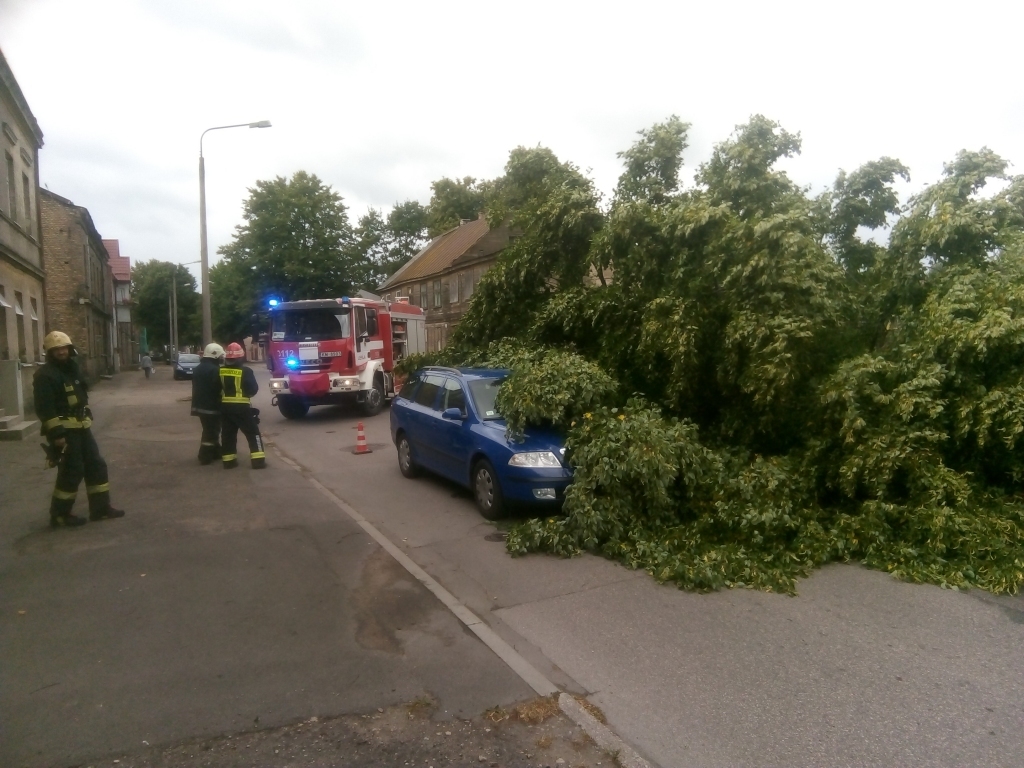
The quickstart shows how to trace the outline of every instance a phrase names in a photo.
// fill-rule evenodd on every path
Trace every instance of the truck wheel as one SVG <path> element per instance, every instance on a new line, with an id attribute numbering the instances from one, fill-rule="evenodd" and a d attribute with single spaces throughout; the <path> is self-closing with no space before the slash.
<path id="1" fill-rule="evenodd" d="M 364 414 L 369 417 L 373 417 L 380 413 L 384 403 L 384 388 L 383 381 L 380 376 L 375 376 L 372 388 L 366 392 L 363 408 Z"/>
<path id="2" fill-rule="evenodd" d="M 488 520 L 500 520 L 504 515 L 504 504 L 502 492 L 495 470 L 489 461 L 485 459 L 480 459 L 473 469 L 473 490 L 475 501 L 482 516 Z"/>
<path id="3" fill-rule="evenodd" d="M 287 419 L 297 419 L 302 418 L 308 413 L 309 405 L 295 397 L 289 396 L 282 396 L 278 395 L 278 407 L 281 414 Z"/>

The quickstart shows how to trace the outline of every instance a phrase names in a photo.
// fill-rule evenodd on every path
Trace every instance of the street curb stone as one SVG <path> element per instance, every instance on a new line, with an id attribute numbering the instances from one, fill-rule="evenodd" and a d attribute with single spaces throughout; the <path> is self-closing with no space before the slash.
<path id="1" fill-rule="evenodd" d="M 285 454 L 279 446 L 274 445 L 273 450 L 284 463 L 299 473 L 328 499 L 354 521 L 404 568 L 438 598 L 453 614 L 540 696 L 552 696 L 557 694 L 560 710 L 602 748 L 616 754 L 619 764 L 624 768 L 658 768 L 642 757 L 607 726 L 590 714 L 570 695 L 563 692 L 498 635 L 480 618 L 418 565 L 354 508 L 321 483 L 300 465 Z"/>

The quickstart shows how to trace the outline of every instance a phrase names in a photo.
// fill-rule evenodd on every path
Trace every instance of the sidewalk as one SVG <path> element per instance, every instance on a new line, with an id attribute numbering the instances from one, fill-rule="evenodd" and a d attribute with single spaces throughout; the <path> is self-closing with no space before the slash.
<path id="1" fill-rule="evenodd" d="M 162 745 L 223 743 L 222 735 L 283 727 L 276 738 L 292 740 L 297 723 L 355 713 L 378 714 L 424 701 L 434 721 L 478 717 L 487 710 L 535 698 L 535 693 L 370 538 L 295 472 L 268 453 L 268 470 L 197 465 L 199 422 L 189 416 L 189 383 L 170 381 L 170 370 L 159 369 L 154 380 L 132 371 L 100 385 L 93 395 L 97 439 L 109 465 L 113 502 L 128 511 L 124 519 L 91 523 L 76 531 L 48 529 L 47 506 L 56 473 L 44 470 L 38 440 L 0 445 L 0 646 L 0 766 L 72 765 Z M 521 758 L 534 739 L 527 727 L 506 746 L 525 766 L 545 763 Z M 548 721 L 557 739 L 579 738 L 578 730 L 560 714 Z M 421 740 L 401 758 L 418 760 L 429 745 Z M 156 760 L 159 765 L 192 765 L 182 750 L 180 762 Z M 269 749 L 263 750 L 260 765 L 277 764 Z M 343 764 L 303 762 L 290 750 L 290 765 Z M 579 741 L 587 760 L 601 753 Z M 120 763 L 147 765 L 151 757 Z M 75 508 L 84 508 L 84 489 Z"/>

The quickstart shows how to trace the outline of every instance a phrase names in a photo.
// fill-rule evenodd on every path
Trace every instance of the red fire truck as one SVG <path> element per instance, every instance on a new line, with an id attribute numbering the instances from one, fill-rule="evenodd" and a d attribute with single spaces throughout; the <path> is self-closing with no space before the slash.
<path id="1" fill-rule="evenodd" d="M 377 415 L 387 398 L 395 395 L 394 367 L 404 356 L 425 351 L 424 313 L 422 309 L 403 302 L 388 302 L 346 297 L 338 299 L 308 300 L 281 302 L 270 308 L 270 320 L 267 338 L 267 361 L 274 377 L 269 381 L 274 403 L 287 419 L 303 418 L 311 405 L 358 403 L 367 416 Z"/>

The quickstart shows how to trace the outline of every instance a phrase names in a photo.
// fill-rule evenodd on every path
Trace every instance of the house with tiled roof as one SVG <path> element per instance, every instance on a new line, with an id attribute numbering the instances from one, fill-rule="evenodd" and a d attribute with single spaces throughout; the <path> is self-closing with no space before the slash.
<path id="1" fill-rule="evenodd" d="M 436 351 L 445 346 L 451 333 L 457 327 L 482 276 L 495 262 L 499 254 L 517 234 L 506 225 L 491 228 L 482 212 L 476 220 L 463 220 L 459 226 L 436 237 L 399 270 L 385 281 L 378 291 L 388 302 L 402 297 L 425 310 L 426 343 L 427 351 Z"/>
<path id="2" fill-rule="evenodd" d="M 116 327 L 117 362 L 120 370 L 126 370 L 137 365 L 139 351 L 134 332 L 131 310 L 132 304 L 130 291 L 131 271 L 130 258 L 121 256 L 119 250 L 119 239 L 103 239 L 102 242 L 107 252 L 114 291 L 114 304 Z"/>

